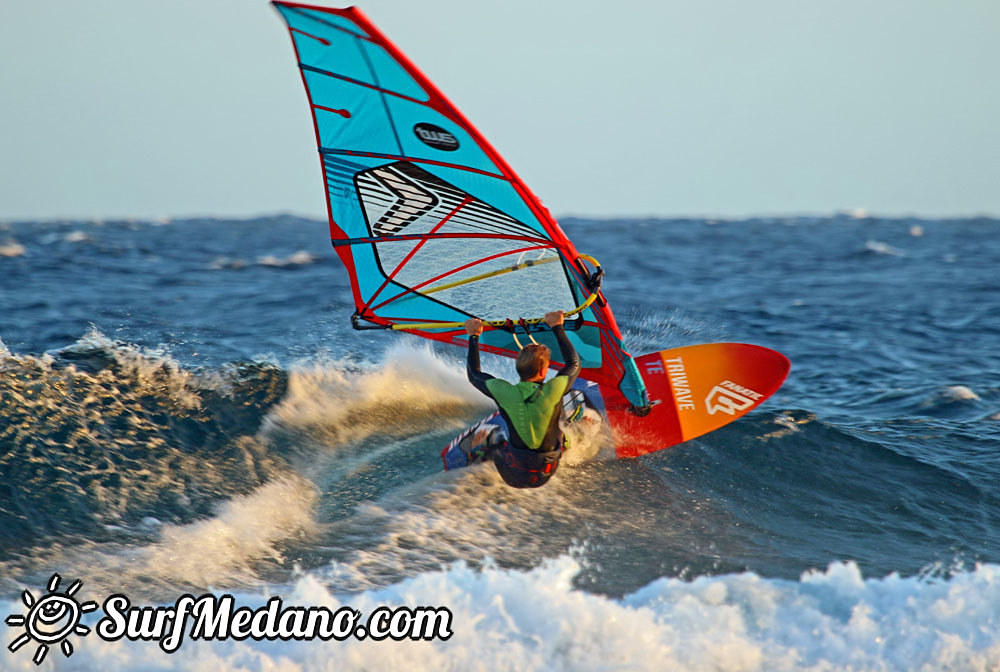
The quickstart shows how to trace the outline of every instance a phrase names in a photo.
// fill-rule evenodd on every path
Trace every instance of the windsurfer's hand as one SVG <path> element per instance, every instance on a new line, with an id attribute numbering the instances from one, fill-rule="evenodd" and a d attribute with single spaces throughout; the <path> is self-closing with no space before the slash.
<path id="1" fill-rule="evenodd" d="M 479 336 L 483 331 L 483 325 L 482 320 L 475 318 L 471 318 L 465 321 L 465 328 L 469 336 Z"/>
<path id="2" fill-rule="evenodd" d="M 545 324 L 552 327 L 563 325 L 564 321 L 564 311 L 560 310 L 557 311 L 549 312 L 544 317 Z"/>

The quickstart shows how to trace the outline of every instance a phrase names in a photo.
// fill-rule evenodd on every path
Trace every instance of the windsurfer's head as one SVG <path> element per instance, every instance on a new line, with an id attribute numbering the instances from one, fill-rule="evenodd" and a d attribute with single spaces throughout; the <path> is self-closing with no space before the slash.
<path id="1" fill-rule="evenodd" d="M 527 344 L 520 352 L 516 360 L 516 369 L 522 381 L 527 381 L 543 379 L 547 373 L 551 355 L 550 350 L 547 346 L 538 344 Z"/>

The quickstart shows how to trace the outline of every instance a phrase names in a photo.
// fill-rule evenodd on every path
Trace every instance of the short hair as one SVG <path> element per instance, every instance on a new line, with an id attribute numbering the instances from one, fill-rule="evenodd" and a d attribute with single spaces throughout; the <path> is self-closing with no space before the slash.
<path id="1" fill-rule="evenodd" d="M 516 360 L 516 369 L 518 374 L 522 380 L 528 380 L 540 374 L 549 365 L 550 361 L 551 351 L 547 346 L 539 344 L 527 344 L 520 352 Z"/>

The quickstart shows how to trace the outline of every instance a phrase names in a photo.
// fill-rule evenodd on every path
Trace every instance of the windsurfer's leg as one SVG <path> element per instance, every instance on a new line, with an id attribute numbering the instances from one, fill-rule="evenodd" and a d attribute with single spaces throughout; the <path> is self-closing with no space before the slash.
<path id="1" fill-rule="evenodd" d="M 492 459 L 497 446 L 507 444 L 507 424 L 499 414 L 495 414 L 466 431 L 444 449 L 441 456 L 446 470 L 460 468 Z"/>

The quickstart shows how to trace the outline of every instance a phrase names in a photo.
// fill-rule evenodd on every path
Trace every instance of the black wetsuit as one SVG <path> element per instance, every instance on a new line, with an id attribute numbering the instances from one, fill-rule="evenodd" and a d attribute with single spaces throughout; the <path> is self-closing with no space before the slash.
<path id="1" fill-rule="evenodd" d="M 517 421 L 517 408 L 505 408 L 505 404 L 489 387 L 497 387 L 496 379 L 480 370 L 478 337 L 470 337 L 467 367 L 468 380 L 479 390 L 496 402 L 500 413 L 508 428 L 508 443 L 497 448 L 493 458 L 499 472 L 505 482 L 514 487 L 538 487 L 548 481 L 556 470 L 563 450 L 563 438 L 559 423 L 562 403 L 555 403 L 543 434 L 532 441 L 520 436 L 516 428 L 523 420 Z M 559 346 L 564 365 L 555 378 L 563 377 L 556 388 L 555 393 L 561 401 L 562 393 L 570 388 L 578 376 L 581 366 L 579 357 L 561 325 L 551 329 Z M 555 379 L 543 383 L 534 383 L 540 393 L 545 394 L 547 387 L 555 383 Z M 532 404 L 534 396 L 528 388 L 524 404 Z M 507 403 L 511 403 L 510 395 L 506 395 Z M 550 395 L 549 406 L 553 400 Z M 519 386 L 529 385 L 523 382 Z"/>

